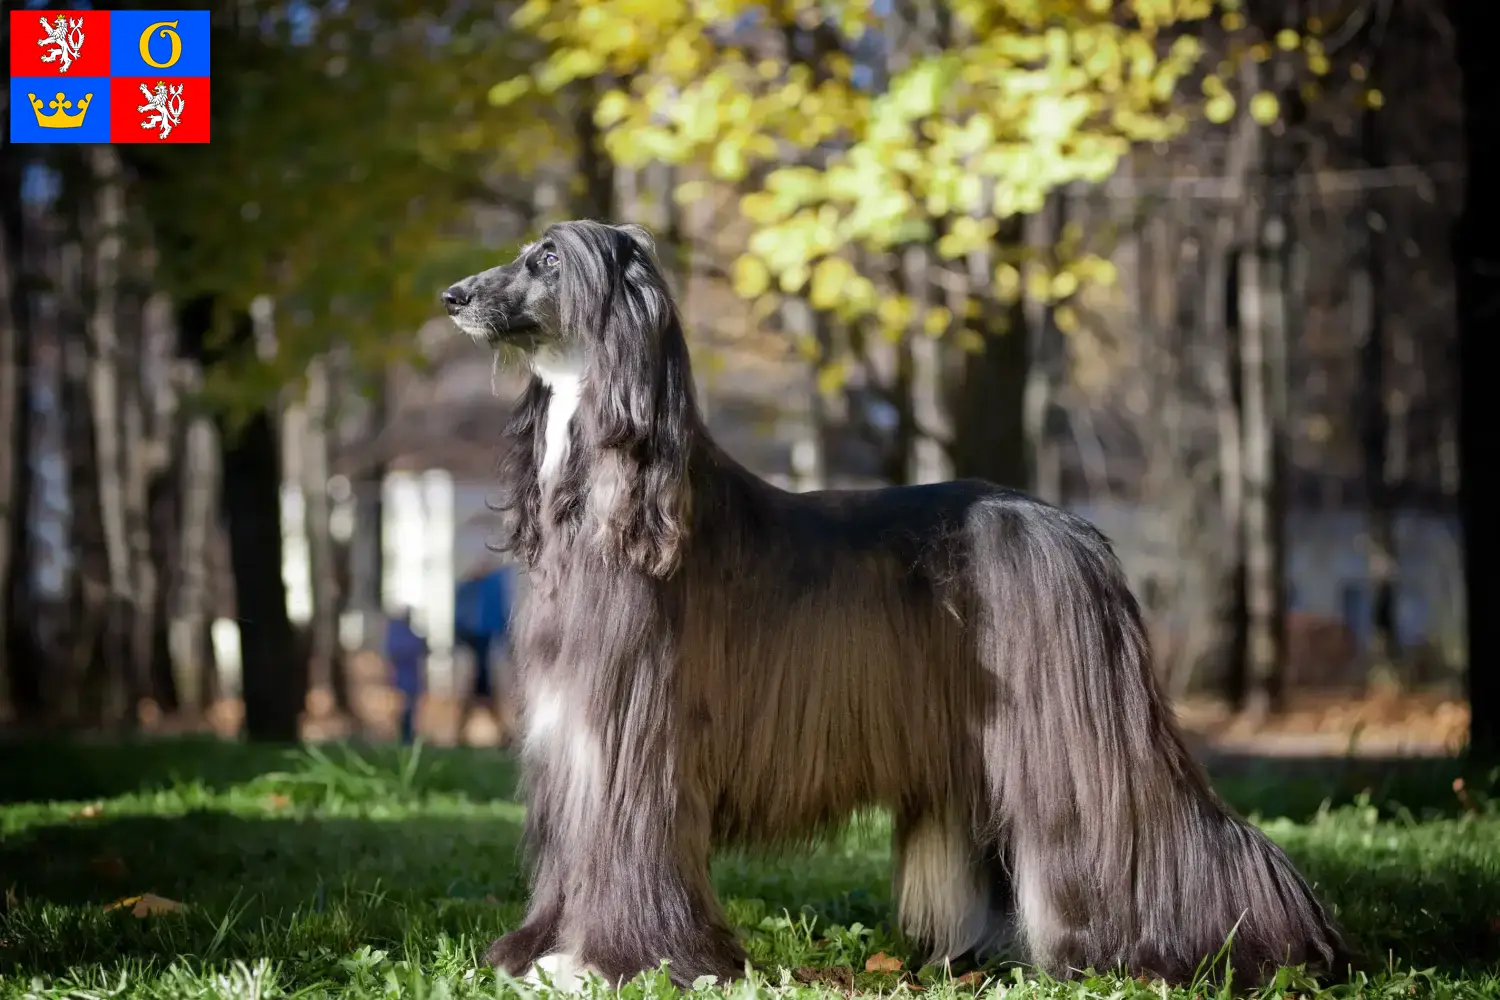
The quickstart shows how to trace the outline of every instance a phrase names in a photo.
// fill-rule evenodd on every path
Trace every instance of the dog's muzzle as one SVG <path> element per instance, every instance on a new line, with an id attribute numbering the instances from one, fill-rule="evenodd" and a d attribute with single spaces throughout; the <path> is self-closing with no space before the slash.
<path id="1" fill-rule="evenodd" d="M 458 284 L 454 284 L 447 289 L 441 294 L 441 299 L 448 314 L 454 316 L 472 301 L 472 295 L 470 291 Z"/>

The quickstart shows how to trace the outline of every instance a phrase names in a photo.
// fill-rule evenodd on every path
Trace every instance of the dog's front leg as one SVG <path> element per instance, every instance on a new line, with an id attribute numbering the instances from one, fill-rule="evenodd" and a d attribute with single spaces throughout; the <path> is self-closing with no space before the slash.
<path id="1" fill-rule="evenodd" d="M 710 827 L 708 810 L 690 800 L 697 797 L 673 788 L 667 774 L 631 778 L 640 783 L 606 805 L 601 821 L 578 842 L 559 938 L 577 968 L 598 974 L 613 985 L 667 962 L 672 981 L 684 986 L 707 974 L 724 981 L 743 974 L 746 957 L 713 892 L 709 877 Z"/>
<path id="2" fill-rule="evenodd" d="M 523 975 L 541 958 L 556 951 L 558 947 L 558 932 L 563 910 L 563 886 L 555 864 L 544 852 L 539 858 L 528 913 L 522 924 L 494 941 L 488 949 L 487 960 L 490 965 L 513 976 Z"/>
<path id="3" fill-rule="evenodd" d="M 528 736 L 523 745 L 523 768 L 526 808 L 525 844 L 534 869 L 527 916 L 521 925 L 494 941 L 486 954 L 489 964 L 516 977 L 528 973 L 538 960 L 557 951 L 565 899 L 570 841 L 567 833 L 570 823 L 576 824 L 580 799 L 575 791 L 594 785 L 592 774 L 573 774 L 578 762 L 573 745 L 564 739 L 568 731 L 558 729 L 560 707 L 544 699 L 541 713 L 532 712 L 527 719 Z"/>

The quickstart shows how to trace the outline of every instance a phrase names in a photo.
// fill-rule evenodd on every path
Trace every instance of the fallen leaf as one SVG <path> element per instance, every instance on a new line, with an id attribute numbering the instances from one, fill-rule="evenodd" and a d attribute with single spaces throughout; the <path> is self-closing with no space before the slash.
<path id="1" fill-rule="evenodd" d="M 285 809 L 291 805 L 291 799 L 286 795 L 279 793 L 273 793 L 266 796 L 264 801 L 267 808 L 275 810 Z"/>
<path id="2" fill-rule="evenodd" d="M 178 902 L 150 893 L 127 897 L 106 907 L 107 912 L 128 908 L 131 914 L 138 918 L 160 915 L 180 910 L 183 905 Z"/>
<path id="3" fill-rule="evenodd" d="M 879 952 L 868 959 L 865 965 L 866 971 L 873 972 L 897 972 L 903 968 L 903 962 L 899 959 L 890 956 L 883 952 Z"/>
<path id="4" fill-rule="evenodd" d="M 484 903 L 491 905 L 498 905 L 500 901 L 494 894 L 487 894 L 484 898 Z"/>
<path id="5" fill-rule="evenodd" d="M 1479 810 L 1467 791 L 1464 780 L 1460 777 L 1453 781 L 1452 787 L 1461 805 L 1468 811 L 1476 814 Z"/>
<path id="6" fill-rule="evenodd" d="M 811 966 L 797 967 L 793 972 L 793 977 L 804 984 L 811 984 L 820 983 L 848 990 L 853 988 L 853 970 L 846 966 L 838 966 L 825 969 Z"/>
<path id="7" fill-rule="evenodd" d="M 977 990 L 981 987 L 985 980 L 985 976 L 982 972 L 975 970 L 955 977 L 954 982 L 958 984 L 969 986 Z"/>
<path id="8" fill-rule="evenodd" d="M 95 874 L 107 879 L 116 880 L 124 877 L 129 872 L 123 859 L 117 854 L 112 852 L 97 856 L 89 861 L 89 867 Z"/>
<path id="9" fill-rule="evenodd" d="M 72 814 L 70 818 L 93 818 L 97 817 L 101 814 L 103 809 L 102 804 L 98 803 L 92 803 L 83 807 Z"/>

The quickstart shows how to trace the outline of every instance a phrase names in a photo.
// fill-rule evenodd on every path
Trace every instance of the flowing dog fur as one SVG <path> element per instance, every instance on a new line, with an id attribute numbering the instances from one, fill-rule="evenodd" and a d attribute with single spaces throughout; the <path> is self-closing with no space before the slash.
<path id="1" fill-rule="evenodd" d="M 716 846 L 799 844 L 868 804 L 893 813 L 898 924 L 940 960 L 1011 950 L 1058 975 L 1114 967 L 1183 981 L 1233 934 L 1230 960 L 1242 978 L 1260 979 L 1281 962 L 1328 970 L 1344 953 L 1334 924 L 1282 851 L 1219 800 L 1186 750 L 1154 679 L 1140 611 L 1107 540 L 1086 521 L 1023 494 L 975 480 L 873 490 L 787 493 L 759 479 L 715 446 L 696 408 L 685 336 L 647 233 L 638 227 L 573 221 L 552 227 L 512 263 L 463 279 L 442 296 L 458 327 L 500 349 L 519 349 L 534 374 L 506 430 L 502 475 L 509 546 L 529 569 L 530 589 L 514 625 L 523 697 L 524 767 L 534 879 L 529 916 L 490 948 L 490 961 L 512 973 L 594 971 L 615 982 L 668 959 L 674 980 L 742 975 L 746 957 L 711 890 L 708 862 Z"/>

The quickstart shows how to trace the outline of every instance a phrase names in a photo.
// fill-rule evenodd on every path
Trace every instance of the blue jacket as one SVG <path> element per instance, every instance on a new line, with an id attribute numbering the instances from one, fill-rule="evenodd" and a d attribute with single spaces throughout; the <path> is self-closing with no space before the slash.
<path id="1" fill-rule="evenodd" d="M 413 630 L 409 624 L 396 618 L 388 622 L 385 641 L 385 653 L 392 666 L 394 686 L 404 694 L 411 695 L 420 694 L 424 686 L 424 668 L 429 649 L 427 641 Z"/>
<path id="2" fill-rule="evenodd" d="M 464 581 L 458 586 L 455 598 L 455 629 L 458 634 L 492 638 L 503 636 L 508 630 L 511 600 L 510 570 L 502 567 L 478 578 Z"/>

